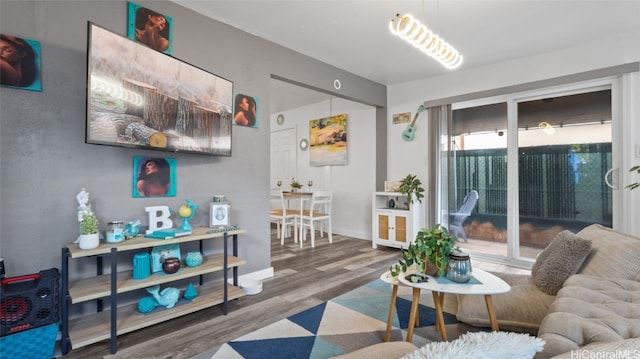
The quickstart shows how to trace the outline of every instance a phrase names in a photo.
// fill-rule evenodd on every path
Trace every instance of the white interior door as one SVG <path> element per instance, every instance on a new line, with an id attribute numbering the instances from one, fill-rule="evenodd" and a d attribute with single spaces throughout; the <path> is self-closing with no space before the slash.
<path id="1" fill-rule="evenodd" d="M 278 188 L 278 181 L 281 181 L 281 188 L 288 188 L 291 178 L 296 178 L 296 132 L 294 128 L 290 128 L 271 132 L 271 177 L 270 188 Z"/>

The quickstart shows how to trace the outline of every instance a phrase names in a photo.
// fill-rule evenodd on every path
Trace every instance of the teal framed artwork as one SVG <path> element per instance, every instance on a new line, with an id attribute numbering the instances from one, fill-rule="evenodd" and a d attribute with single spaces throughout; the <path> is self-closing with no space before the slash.
<path id="1" fill-rule="evenodd" d="M 2 64 L 0 76 L 0 85 L 4 87 L 12 87 L 18 89 L 37 91 L 42 91 L 40 53 L 41 55 L 40 44 L 38 41 L 14 36 L 6 34 L 0 34 L 0 48 L 2 48 L 2 56 L 1 60 Z"/>
<path id="2" fill-rule="evenodd" d="M 172 54 L 172 32 L 173 22 L 171 17 L 157 12 L 132 2 L 128 2 L 128 37 L 153 49 L 168 54 Z"/>
<path id="3" fill-rule="evenodd" d="M 133 159 L 133 198 L 154 197 L 172 197 L 176 196 L 176 166 L 177 160 L 173 158 L 150 157 L 136 156 Z"/>

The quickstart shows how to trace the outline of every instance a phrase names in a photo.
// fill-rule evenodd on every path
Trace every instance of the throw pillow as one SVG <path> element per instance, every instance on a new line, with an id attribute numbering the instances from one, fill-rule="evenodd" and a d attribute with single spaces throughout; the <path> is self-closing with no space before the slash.
<path id="1" fill-rule="evenodd" d="M 542 339 L 526 334 L 507 332 L 474 332 L 464 334 L 454 341 L 448 342 L 431 342 L 409 354 L 405 355 L 400 359 L 450 359 L 457 358 L 492 359 L 532 359 L 536 353 L 542 351 L 545 343 Z"/>
<path id="2" fill-rule="evenodd" d="M 552 241 L 537 257 L 531 272 L 533 282 L 543 292 L 550 295 L 556 295 L 561 288 L 567 278 L 578 271 L 591 251 L 591 241 L 580 238 L 568 230 L 559 233 Z"/>
<path id="3" fill-rule="evenodd" d="M 581 230 L 577 235 L 585 239 L 591 240 L 593 249 L 590 255 L 588 256 L 580 273 L 597 276 L 640 280 L 640 237 L 635 236 L 620 232 L 598 224 L 593 224 Z"/>

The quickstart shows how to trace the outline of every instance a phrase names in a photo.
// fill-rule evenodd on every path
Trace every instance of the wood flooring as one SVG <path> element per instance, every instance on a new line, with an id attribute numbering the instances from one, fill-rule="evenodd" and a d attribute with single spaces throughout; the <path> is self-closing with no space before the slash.
<path id="1" fill-rule="evenodd" d="M 229 313 L 225 316 L 220 305 L 190 314 L 118 337 L 118 352 L 111 356 L 108 340 L 73 350 L 63 358 L 69 359 L 82 358 L 195 358 L 210 358 L 216 348 L 228 341 L 326 301 L 367 283 L 377 278 L 400 258 L 400 250 L 380 246 L 373 250 L 370 241 L 351 238 L 335 234 L 331 245 L 326 238 L 316 238 L 316 248 L 311 248 L 308 240 L 302 249 L 290 239 L 282 247 L 273 230 L 271 241 L 271 254 L 274 277 L 263 280 L 263 291 L 257 295 L 243 297 L 229 303 Z"/>

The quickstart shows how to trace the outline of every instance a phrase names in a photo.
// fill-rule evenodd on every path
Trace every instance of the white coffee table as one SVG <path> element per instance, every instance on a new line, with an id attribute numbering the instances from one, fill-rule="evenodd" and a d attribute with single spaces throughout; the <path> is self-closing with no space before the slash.
<path id="1" fill-rule="evenodd" d="M 440 331 L 443 341 L 448 341 L 447 336 L 443 313 L 443 305 L 445 293 L 453 294 L 472 295 L 484 295 L 492 330 L 497 331 L 499 330 L 491 295 L 505 293 L 510 291 L 510 285 L 498 277 L 483 270 L 473 268 L 473 275 L 474 279 L 468 283 L 456 283 L 430 277 L 428 282 L 414 283 L 404 277 L 412 272 L 400 274 L 397 278 L 400 284 L 414 288 L 413 293 L 411 312 L 408 325 L 406 342 L 411 342 L 418 312 L 419 298 L 421 290 L 428 290 L 432 292 L 436 314 L 436 329 Z"/>

